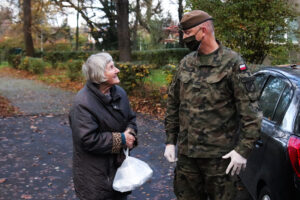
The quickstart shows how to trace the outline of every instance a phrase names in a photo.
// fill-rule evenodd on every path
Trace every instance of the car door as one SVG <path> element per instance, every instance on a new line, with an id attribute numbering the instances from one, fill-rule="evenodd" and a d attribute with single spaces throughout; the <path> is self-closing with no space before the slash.
<path id="1" fill-rule="evenodd" d="M 288 144 L 288 148 L 289 160 L 291 164 L 291 170 L 293 174 L 293 183 L 294 183 L 292 187 L 293 193 L 295 197 L 292 199 L 300 199 L 300 156 L 299 152 L 300 138 L 300 99 L 298 99 L 294 105 L 294 107 L 298 108 L 297 117 L 294 126 L 294 132 L 291 136 Z M 298 92 L 298 96 L 300 95 Z"/>
<path id="2" fill-rule="evenodd" d="M 278 175 L 274 176 L 280 169 L 280 165 L 278 165 L 279 160 L 284 160 L 285 158 L 284 147 L 282 141 L 287 137 L 283 137 L 286 133 L 280 129 L 280 126 L 292 96 L 292 89 L 290 81 L 280 74 L 275 72 L 264 72 L 266 73 L 256 74 L 257 78 L 256 84 L 260 92 L 259 103 L 261 109 L 263 113 L 263 117 L 261 131 L 260 140 L 257 141 L 249 157 L 248 158 L 246 170 L 242 178 L 249 191 L 255 199 L 258 197 L 261 190 L 264 186 L 271 188 L 278 188 L 278 184 L 271 181 Z M 276 190 L 274 192 L 271 199 L 279 197 Z"/>
<path id="3" fill-rule="evenodd" d="M 265 87 L 260 99 L 260 105 L 264 116 L 262 124 L 261 134 L 263 139 L 262 143 L 264 146 L 264 158 L 258 174 L 259 180 L 263 181 L 265 187 L 269 188 L 271 199 L 273 200 L 290 199 L 290 191 L 292 180 L 288 162 L 287 161 L 287 145 L 291 132 L 283 127 L 283 120 L 290 103 L 293 96 L 294 90 L 289 80 L 280 74 L 274 74 L 269 77 L 268 82 Z"/>
<path id="4" fill-rule="evenodd" d="M 256 175 L 260 174 L 258 172 L 264 158 L 264 145 L 262 145 L 262 142 L 265 141 L 265 135 L 261 135 L 260 138 L 254 145 L 255 146 L 247 159 L 247 168 L 240 175 L 241 178 L 250 193 L 253 197 L 254 198 L 256 198 L 256 184 L 260 178 Z M 267 82 L 269 75 L 268 73 L 256 73 L 255 76 L 255 86 L 257 90 L 260 99 L 260 97 L 262 92 L 265 84 Z"/>

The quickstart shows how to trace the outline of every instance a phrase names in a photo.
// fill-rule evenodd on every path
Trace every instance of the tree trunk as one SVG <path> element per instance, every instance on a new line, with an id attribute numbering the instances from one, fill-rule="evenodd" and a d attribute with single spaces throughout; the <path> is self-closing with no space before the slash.
<path id="1" fill-rule="evenodd" d="M 119 60 L 122 61 L 130 61 L 131 59 L 131 50 L 130 41 L 129 22 L 129 4 L 128 0 L 117 0 L 117 12 L 118 16 L 117 20 L 118 40 L 119 56 Z"/>
<path id="2" fill-rule="evenodd" d="M 34 48 L 32 36 L 31 31 L 31 0 L 24 0 L 23 5 L 23 9 L 24 17 L 23 15 L 24 26 L 23 24 L 24 38 L 25 44 L 26 56 L 31 56 L 31 58 L 34 54 Z"/>
<path id="3" fill-rule="evenodd" d="M 76 51 L 78 51 L 79 43 L 79 12 L 77 9 L 77 16 L 76 21 L 77 19 L 76 24 L 76 48 L 75 46 Z M 79 0 L 77 0 L 77 5 L 79 10 Z"/>
<path id="4" fill-rule="evenodd" d="M 182 1 L 184 0 L 178 0 L 178 12 L 179 22 L 181 21 L 183 14 L 183 3 Z M 179 30 L 179 43 L 180 47 L 184 47 L 183 36 L 183 34 L 181 30 Z"/>

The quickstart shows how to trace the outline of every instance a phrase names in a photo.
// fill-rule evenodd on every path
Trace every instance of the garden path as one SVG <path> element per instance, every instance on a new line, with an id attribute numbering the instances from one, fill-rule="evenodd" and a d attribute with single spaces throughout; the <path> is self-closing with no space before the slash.
<path id="1" fill-rule="evenodd" d="M 14 117 L 0 118 L 0 200 L 17 199 L 35 199 L 39 200 L 44 199 L 61 199 L 76 200 L 73 187 L 72 178 L 71 162 L 72 156 L 72 139 L 67 116 L 72 100 L 74 93 L 51 87 L 35 81 L 5 77 L 0 77 L 0 94 L 9 99 L 13 105 L 18 107 L 23 114 Z M 141 187 L 137 189 L 129 196 L 129 200 L 133 199 L 142 200 L 166 200 L 175 199 L 172 188 L 172 182 L 174 166 L 169 164 L 163 157 L 164 144 L 164 127 L 162 122 L 141 114 L 137 114 L 137 122 L 139 129 L 139 146 L 132 151 L 132 155 L 145 161 L 150 165 L 154 172 L 152 179 Z"/>

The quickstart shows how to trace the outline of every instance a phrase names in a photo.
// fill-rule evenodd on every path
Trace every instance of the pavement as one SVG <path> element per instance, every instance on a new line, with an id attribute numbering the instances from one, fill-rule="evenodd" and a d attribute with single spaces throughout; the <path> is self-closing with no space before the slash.
<path id="1" fill-rule="evenodd" d="M 68 121 L 68 112 L 75 93 L 48 86 L 32 80 L 18 79 L 4 77 L 0 77 L 0 95 L 9 99 L 13 105 L 18 107 L 22 113 L 21 115 L 12 117 L 0 118 L 0 200 L 31 199 L 41 200 L 44 199 L 53 199 L 58 200 L 62 199 L 71 200 L 76 200 L 72 178 L 72 139 Z M 153 177 L 146 183 L 132 192 L 128 199 L 131 200 L 169 200 L 176 199 L 173 193 L 172 183 L 173 177 L 174 165 L 167 162 L 163 156 L 165 135 L 164 128 L 163 122 L 142 114 L 137 114 L 137 117 L 139 146 L 133 150 L 131 155 L 148 163 L 153 170 Z"/>

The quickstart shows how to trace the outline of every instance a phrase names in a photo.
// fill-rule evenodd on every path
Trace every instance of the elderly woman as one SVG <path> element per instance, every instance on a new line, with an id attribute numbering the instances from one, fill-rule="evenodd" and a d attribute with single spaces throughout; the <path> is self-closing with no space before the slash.
<path id="1" fill-rule="evenodd" d="M 135 146 L 137 129 L 135 120 L 136 118 L 130 107 L 129 101 L 125 91 L 121 87 L 117 85 L 120 81 L 118 77 L 119 69 L 115 67 L 111 56 L 107 53 L 99 53 L 90 56 L 83 65 L 82 69 L 87 81 L 83 89 L 80 90 L 76 96 L 72 107 L 69 116 L 73 139 L 73 177 L 76 194 L 81 200 L 121 200 L 126 199 L 127 193 L 121 193 L 113 190 L 112 185 L 116 171 L 124 159 L 124 155 L 122 149 L 127 147 L 131 149 Z"/>

